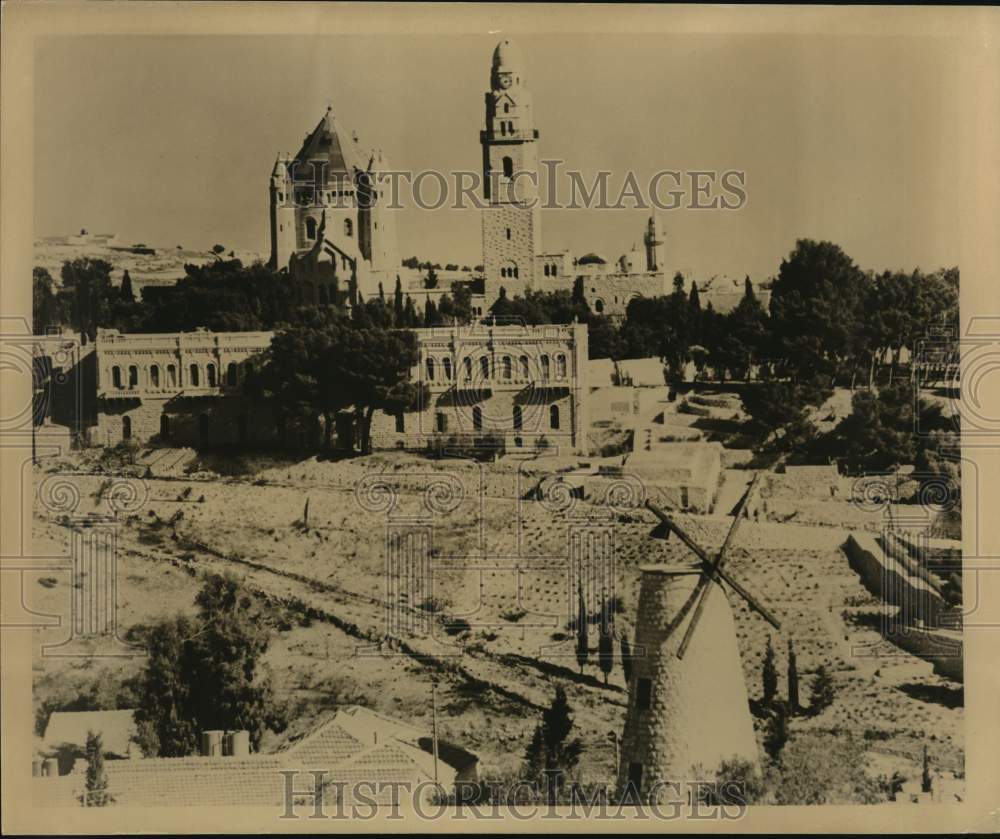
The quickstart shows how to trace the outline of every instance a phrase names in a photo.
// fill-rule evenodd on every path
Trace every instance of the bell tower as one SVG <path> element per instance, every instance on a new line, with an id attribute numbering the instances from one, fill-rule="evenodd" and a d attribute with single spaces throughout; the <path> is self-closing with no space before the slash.
<path id="1" fill-rule="evenodd" d="M 532 288 L 535 256 L 541 249 L 540 209 L 538 205 L 538 132 L 534 126 L 531 94 L 528 89 L 524 60 L 518 48 L 510 40 L 502 40 L 493 52 L 489 89 L 485 96 L 485 129 L 480 134 L 483 156 L 484 196 L 489 206 L 483 210 L 483 261 L 488 295 L 496 296 L 501 286 L 507 290 L 507 296 L 523 295 L 525 289 Z"/>

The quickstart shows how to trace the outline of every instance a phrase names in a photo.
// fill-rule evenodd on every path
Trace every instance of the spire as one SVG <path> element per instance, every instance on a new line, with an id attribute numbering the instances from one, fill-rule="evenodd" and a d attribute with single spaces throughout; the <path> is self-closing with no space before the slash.
<path id="1" fill-rule="evenodd" d="M 316 176 L 312 163 L 324 169 L 327 181 L 348 178 L 353 179 L 355 172 L 364 169 L 364 157 L 359 147 L 354 132 L 348 137 L 334 116 L 332 105 L 328 103 L 326 111 L 314 130 L 307 135 L 299 152 L 295 156 L 294 180 L 313 182 Z"/>

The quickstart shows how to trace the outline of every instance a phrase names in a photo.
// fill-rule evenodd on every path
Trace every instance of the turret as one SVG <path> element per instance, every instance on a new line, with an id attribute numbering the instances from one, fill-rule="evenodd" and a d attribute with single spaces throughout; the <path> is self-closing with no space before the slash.
<path id="1" fill-rule="evenodd" d="M 272 170 L 269 187 L 271 250 L 269 264 L 273 270 L 282 270 L 287 268 L 291 256 L 295 250 L 295 217 L 294 200 L 288 168 L 290 161 L 288 155 L 279 155 Z"/>

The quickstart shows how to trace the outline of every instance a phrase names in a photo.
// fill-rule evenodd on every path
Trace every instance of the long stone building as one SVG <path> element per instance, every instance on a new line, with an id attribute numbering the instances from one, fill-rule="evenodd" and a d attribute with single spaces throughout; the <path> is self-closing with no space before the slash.
<path id="1" fill-rule="evenodd" d="M 318 427 L 310 424 L 281 428 L 265 405 L 252 401 L 243 388 L 248 374 L 263 363 L 273 332 L 210 332 L 206 330 L 171 334 L 127 334 L 101 329 L 95 341 L 71 356 L 71 367 L 57 372 L 82 395 L 79 404 L 55 401 L 49 408 L 51 419 L 77 429 L 82 443 L 111 446 L 123 441 L 200 446 L 262 444 L 313 448 L 323 438 Z M 419 340 L 419 360 L 410 376 L 427 384 L 429 399 L 415 411 L 395 416 L 375 412 L 372 425 L 372 445 L 384 448 L 424 448 L 430 443 L 502 442 L 508 451 L 546 446 L 585 453 L 587 434 L 587 326 L 496 326 L 476 325 L 414 330 Z M 337 446 L 353 446 L 356 435 L 352 414 L 344 413 L 337 418 Z"/>

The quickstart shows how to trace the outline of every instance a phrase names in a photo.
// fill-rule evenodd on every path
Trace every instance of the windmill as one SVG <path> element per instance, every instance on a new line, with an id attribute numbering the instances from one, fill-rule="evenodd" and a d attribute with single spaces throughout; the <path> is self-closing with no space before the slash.
<path id="1" fill-rule="evenodd" d="M 780 622 L 725 570 L 726 554 L 755 489 L 759 475 L 755 474 L 736 510 L 733 521 L 721 548 L 713 559 L 664 512 L 647 500 L 645 506 L 665 524 L 668 536 L 671 531 L 696 555 L 702 564 L 703 574 L 699 579 L 693 596 L 694 612 L 676 653 L 683 660 L 704 610 L 711 584 L 725 582 L 746 601 L 748 605 L 776 629 L 781 629 Z"/>
<path id="2" fill-rule="evenodd" d="M 634 659 L 618 774 L 619 788 L 624 794 L 637 794 L 644 800 L 654 799 L 691 780 L 713 778 L 722 761 L 736 758 L 757 765 L 759 757 L 732 613 L 723 585 L 735 590 L 753 610 L 777 629 L 781 623 L 725 569 L 727 552 L 757 485 L 754 477 L 739 505 L 722 546 L 713 557 L 669 516 L 647 500 L 646 506 L 656 515 L 667 538 L 673 532 L 694 555 L 693 561 L 643 566 L 635 628 Z"/>

